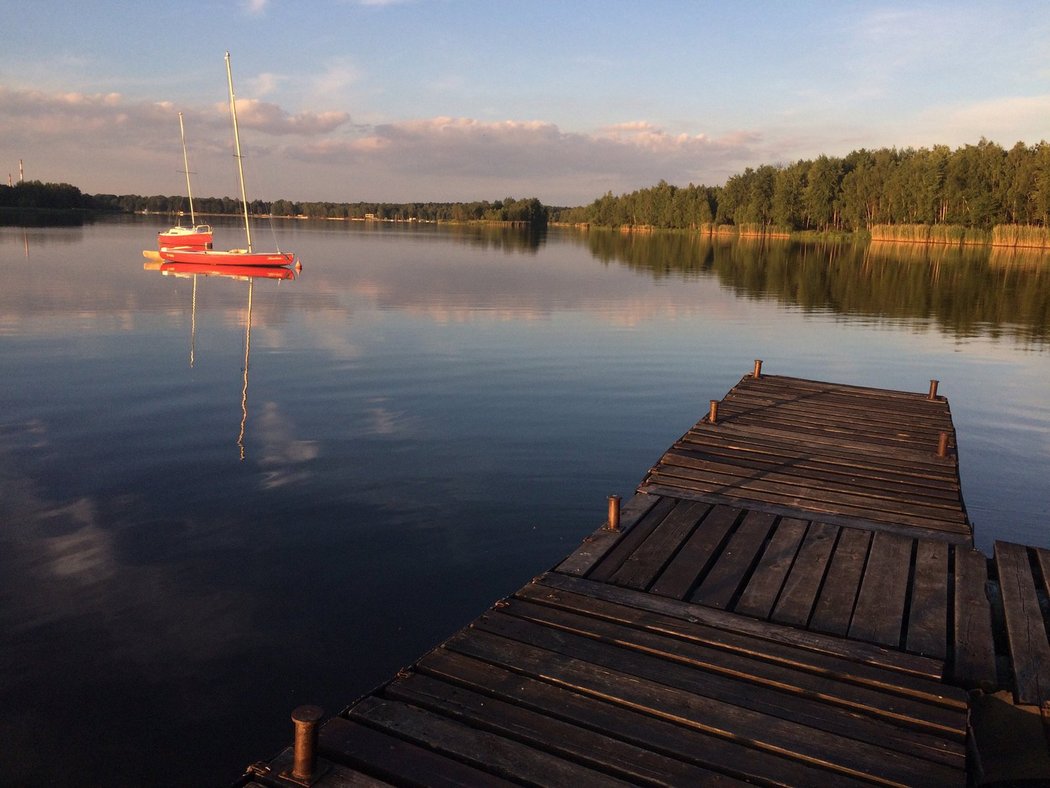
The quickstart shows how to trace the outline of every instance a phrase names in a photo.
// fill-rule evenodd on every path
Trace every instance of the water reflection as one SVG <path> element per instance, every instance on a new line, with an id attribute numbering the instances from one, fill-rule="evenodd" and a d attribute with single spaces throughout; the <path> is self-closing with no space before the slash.
<path id="1" fill-rule="evenodd" d="M 0 226 L 27 227 L 78 227 L 83 225 L 85 220 L 85 213 L 78 211 L 73 211 L 27 208 L 11 208 L 0 210 Z"/>
<path id="2" fill-rule="evenodd" d="M 781 240 L 712 238 L 683 233 L 639 234 L 590 231 L 582 238 L 597 259 L 625 264 L 630 269 L 648 272 L 653 278 L 713 276 L 738 295 L 773 300 L 807 310 L 882 318 L 909 325 L 932 323 L 958 337 L 1009 335 L 1025 346 L 1044 347 L 1050 338 L 1050 255 L 1044 251 L 982 247 L 944 247 L 908 244 L 801 243 Z"/>
<path id="3" fill-rule="evenodd" d="M 544 242 L 510 230 L 276 221 L 279 240 L 310 260 L 310 276 L 294 284 L 218 280 L 239 272 L 140 272 L 143 238 L 155 239 L 157 219 L 139 217 L 75 228 L 1 229 L 0 278 L 0 657 L 0 784 L 231 785 L 247 764 L 287 743 L 287 710 L 304 701 L 336 708 L 382 681 L 571 550 L 598 524 L 606 494 L 631 491 L 651 462 L 760 357 L 776 373 L 919 391 L 935 376 L 950 400 L 959 438 L 965 500 L 983 550 L 995 539 L 1047 544 L 1045 478 L 1050 475 L 1050 403 L 1045 393 L 1050 343 L 1023 348 L 1018 336 L 1045 336 L 1046 264 L 1030 256 L 905 248 L 795 245 L 705 241 L 682 232 L 632 237 L 551 229 Z M 921 332 L 907 328 L 968 305 L 985 315 Z M 248 360 L 254 352 L 252 408 L 248 425 Z M 247 460 L 232 447 L 243 423 Z M 959 342 L 952 334 L 969 326 L 981 337 Z M 27 236 L 33 265 L 21 264 Z"/>
<path id="4" fill-rule="evenodd" d="M 512 253 L 534 254 L 547 244 L 548 227 L 525 227 L 491 224 L 436 224 L 402 221 L 328 221 L 321 223 L 313 221 L 283 220 L 275 218 L 273 222 L 298 245 L 303 238 L 316 238 L 319 233 L 351 243 L 362 240 L 381 239 L 386 241 L 414 239 L 429 244 L 437 242 L 450 242 L 475 248 L 501 251 Z M 212 222 L 216 226 L 226 226 L 222 218 L 217 218 Z"/>
<path id="5" fill-rule="evenodd" d="M 254 281 L 258 278 L 286 281 L 296 279 L 296 273 L 292 268 L 278 267 L 247 266 L 225 267 L 183 263 L 160 263 L 154 261 L 144 263 L 144 270 L 158 270 L 162 275 L 192 279 L 191 314 L 191 332 L 189 362 L 191 368 L 195 366 L 198 277 L 218 277 L 248 282 L 248 291 L 245 324 L 244 357 L 242 369 L 241 418 L 237 442 L 241 461 L 246 458 L 245 437 L 248 415 L 247 404 L 253 303 Z"/>

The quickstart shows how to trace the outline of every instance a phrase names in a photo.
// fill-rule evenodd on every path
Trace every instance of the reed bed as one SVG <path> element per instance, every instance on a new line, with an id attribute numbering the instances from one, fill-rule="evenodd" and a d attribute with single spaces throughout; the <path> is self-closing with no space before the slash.
<path id="1" fill-rule="evenodd" d="M 873 226 L 870 231 L 871 240 L 881 242 L 960 245 L 984 245 L 1039 249 L 1050 249 L 1050 228 L 1032 225 L 997 225 L 990 231 L 953 225 L 900 224 L 892 225 L 882 224 Z"/>
<path id="2" fill-rule="evenodd" d="M 992 246 L 1042 249 L 1050 249 L 1050 228 L 1042 226 L 1009 224 L 1011 225 L 996 225 L 992 231 Z"/>
<path id="3" fill-rule="evenodd" d="M 870 232 L 872 241 L 902 243 L 940 244 L 955 245 L 986 245 L 990 243 L 990 234 L 986 231 L 974 228 L 968 228 L 961 225 L 894 224 L 894 225 L 881 224 L 872 226 Z"/>

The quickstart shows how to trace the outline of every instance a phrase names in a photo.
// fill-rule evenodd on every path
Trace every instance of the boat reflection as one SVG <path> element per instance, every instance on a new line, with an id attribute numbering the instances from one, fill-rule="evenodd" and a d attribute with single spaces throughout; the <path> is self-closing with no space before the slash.
<path id="1" fill-rule="evenodd" d="M 248 296 L 245 323 L 245 332 L 243 374 L 241 401 L 241 420 L 237 442 L 241 461 L 246 457 L 245 438 L 248 412 L 247 402 L 254 282 L 257 278 L 284 280 L 295 280 L 301 268 L 262 266 L 214 266 L 205 264 L 149 261 L 143 264 L 144 269 L 159 271 L 162 275 L 192 279 L 190 365 L 195 366 L 196 317 L 198 277 L 214 277 L 248 281 Z"/>

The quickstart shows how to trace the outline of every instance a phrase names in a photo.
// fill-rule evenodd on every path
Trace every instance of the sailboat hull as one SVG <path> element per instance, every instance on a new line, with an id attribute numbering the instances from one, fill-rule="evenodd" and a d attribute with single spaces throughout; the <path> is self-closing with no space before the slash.
<path id="1" fill-rule="evenodd" d="M 181 248 L 161 249 L 159 253 L 163 260 L 169 262 L 188 263 L 215 266 L 261 266 L 265 267 L 294 265 L 296 259 L 294 253 L 274 252 L 251 252 L 240 249 L 222 251 L 210 249 Z"/>
<path id="2" fill-rule="evenodd" d="M 259 278 L 285 280 L 293 280 L 296 276 L 295 271 L 289 268 L 272 266 L 217 266 L 198 263 L 172 263 L 160 263 L 157 269 L 164 275 L 187 276 L 217 276 L 236 279 Z"/>
<path id="3" fill-rule="evenodd" d="M 207 225 L 200 225 L 193 227 L 173 227 L 167 231 L 158 233 L 157 239 L 158 249 L 178 247 L 186 247 L 204 249 L 210 248 L 213 241 L 213 233 L 211 227 Z"/>

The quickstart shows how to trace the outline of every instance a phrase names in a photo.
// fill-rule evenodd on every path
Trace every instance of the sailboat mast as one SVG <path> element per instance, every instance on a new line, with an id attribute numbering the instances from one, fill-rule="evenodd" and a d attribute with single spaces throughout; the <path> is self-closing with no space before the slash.
<path id="1" fill-rule="evenodd" d="M 180 132 L 184 162 L 184 170 L 186 177 L 186 182 L 191 218 L 191 225 L 196 226 L 192 195 L 190 175 L 188 164 L 188 158 L 184 131 L 183 114 L 180 110 L 178 114 L 180 126 Z"/>
<path id="2" fill-rule="evenodd" d="M 252 253 L 252 244 L 249 220 L 248 206 L 243 173 L 243 169 L 236 109 L 236 103 L 233 85 L 230 53 L 226 51 L 225 60 L 228 79 L 230 106 L 233 123 L 235 146 L 235 156 L 237 160 L 241 191 L 248 253 Z"/>

